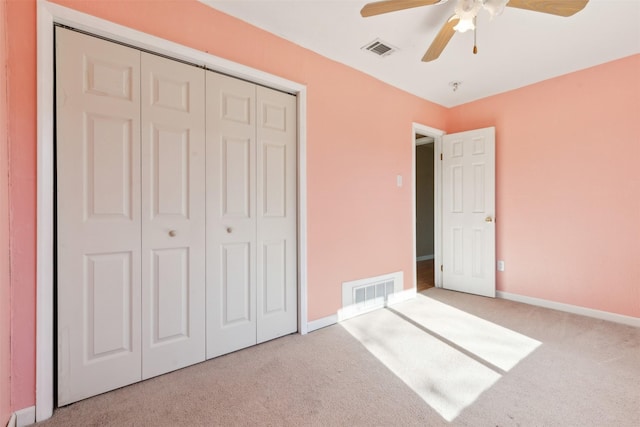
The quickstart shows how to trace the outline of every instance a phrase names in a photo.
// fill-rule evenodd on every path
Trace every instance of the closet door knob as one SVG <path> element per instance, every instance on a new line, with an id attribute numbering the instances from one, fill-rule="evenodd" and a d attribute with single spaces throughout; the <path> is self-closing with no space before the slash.
<path id="1" fill-rule="evenodd" d="M 231 227 L 227 227 L 226 230 L 227 233 L 230 234 L 232 233 L 232 229 Z"/>
<path id="2" fill-rule="evenodd" d="M 168 233 L 170 237 L 175 237 L 177 233 L 175 230 L 170 230 Z"/>

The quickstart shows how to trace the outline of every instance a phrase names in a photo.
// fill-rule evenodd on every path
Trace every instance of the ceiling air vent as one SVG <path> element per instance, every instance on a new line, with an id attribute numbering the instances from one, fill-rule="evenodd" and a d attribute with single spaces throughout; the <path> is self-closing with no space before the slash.
<path id="1" fill-rule="evenodd" d="M 389 55 L 398 50 L 398 49 L 385 42 L 381 41 L 380 39 L 376 39 L 366 45 L 362 48 L 375 54 L 381 57 L 385 57 Z"/>

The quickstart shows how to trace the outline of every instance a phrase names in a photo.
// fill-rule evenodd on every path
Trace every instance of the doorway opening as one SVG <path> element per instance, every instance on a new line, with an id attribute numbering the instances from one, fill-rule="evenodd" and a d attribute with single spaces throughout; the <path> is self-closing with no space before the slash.
<path id="1" fill-rule="evenodd" d="M 416 268 L 417 272 L 416 287 L 417 293 L 435 286 L 435 223 L 434 219 L 435 205 L 435 189 L 434 144 L 435 138 L 418 133 L 415 135 L 416 147 L 415 165 L 416 173 L 416 198 L 415 202 L 416 210 Z"/>
<path id="2" fill-rule="evenodd" d="M 440 173 L 441 139 L 445 132 L 419 124 L 413 123 L 411 140 L 413 153 L 412 175 L 414 228 L 413 243 L 416 291 L 420 292 L 433 287 L 441 287 L 441 212 L 440 208 L 442 195 Z"/>
<path id="3" fill-rule="evenodd" d="M 433 137 L 434 150 L 434 184 L 433 203 L 434 275 L 435 287 L 491 297 L 495 297 L 495 131 L 493 127 L 445 135 L 445 132 L 422 125 L 413 122 L 411 140 L 413 153 L 412 170 L 413 219 L 414 224 L 413 247 L 414 279 L 418 282 L 417 264 L 418 256 L 417 249 L 418 235 L 416 213 L 416 160 L 418 148 L 423 136 Z M 459 223 L 451 222 L 454 216 Z"/>

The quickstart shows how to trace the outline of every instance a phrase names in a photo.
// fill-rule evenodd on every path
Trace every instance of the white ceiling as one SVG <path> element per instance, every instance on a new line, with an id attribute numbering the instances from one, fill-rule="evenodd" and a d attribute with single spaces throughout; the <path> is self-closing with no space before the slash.
<path id="1" fill-rule="evenodd" d="M 352 0 L 199 0 L 214 8 L 282 37 L 331 59 L 343 63 L 420 97 L 447 107 L 451 107 L 640 52 L 640 0 L 590 0 L 585 9 L 568 18 L 506 7 L 503 14 L 491 21 L 486 10 L 479 13 L 477 34 L 478 54 L 472 55 L 473 32 L 457 33 L 439 58 L 431 63 L 422 63 L 421 58 L 444 22 L 453 14 L 454 0 L 442 4 L 417 8 L 366 18 L 361 17 L 359 11 L 367 1 Z M 377 38 L 398 48 L 398 52 L 382 58 L 360 48 Z M 455 93 L 448 83 L 461 80 L 461 85 Z"/>

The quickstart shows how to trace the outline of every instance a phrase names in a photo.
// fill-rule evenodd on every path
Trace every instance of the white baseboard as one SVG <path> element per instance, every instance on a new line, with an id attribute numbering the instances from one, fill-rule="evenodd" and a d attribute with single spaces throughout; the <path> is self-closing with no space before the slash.
<path id="1" fill-rule="evenodd" d="M 7 424 L 7 427 L 16 427 L 16 416 L 14 412 L 13 414 L 11 414 L 10 418 Z"/>
<path id="2" fill-rule="evenodd" d="M 434 255 L 433 254 L 431 255 L 426 255 L 417 257 L 416 260 L 418 262 L 427 260 L 431 260 L 434 259 Z"/>
<path id="3" fill-rule="evenodd" d="M 575 314 L 623 324 L 636 327 L 640 327 L 640 318 L 612 313 L 573 305 L 562 303 L 505 292 L 497 291 L 495 295 L 499 298 L 528 304 Z"/>
<path id="4" fill-rule="evenodd" d="M 36 410 L 35 406 L 31 406 L 17 411 L 13 414 L 12 419 L 15 417 L 15 421 L 14 423 L 15 427 L 22 427 L 30 425 L 35 423 L 36 419 Z"/>
<path id="5" fill-rule="evenodd" d="M 338 323 L 353 317 L 383 308 L 386 306 L 391 306 L 396 304 L 416 297 L 416 287 L 391 294 L 390 294 L 386 303 L 372 306 L 367 309 L 358 308 L 354 306 L 350 307 L 345 307 L 339 310 L 337 314 L 318 319 L 307 323 L 308 332 L 310 332 Z"/>
<path id="6" fill-rule="evenodd" d="M 326 317 L 311 321 L 307 323 L 307 332 L 311 332 L 325 327 L 330 326 L 338 322 L 338 316 L 334 314 Z"/>

